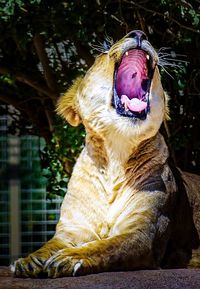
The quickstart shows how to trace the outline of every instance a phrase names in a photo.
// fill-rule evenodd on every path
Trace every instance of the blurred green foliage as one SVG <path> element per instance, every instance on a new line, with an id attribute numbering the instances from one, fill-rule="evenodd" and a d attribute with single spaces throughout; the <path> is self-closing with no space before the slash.
<path id="1" fill-rule="evenodd" d="M 66 184 L 70 175 L 71 169 L 83 145 L 84 133 L 84 128 L 72 128 L 55 115 L 55 106 L 58 98 L 72 83 L 77 76 L 84 75 L 85 71 L 92 65 L 97 52 L 93 47 L 104 41 L 107 35 L 117 41 L 128 32 L 135 29 L 143 30 L 148 36 L 150 41 L 156 49 L 167 47 L 171 66 L 164 65 L 161 69 L 163 84 L 170 96 L 171 121 L 169 123 L 169 144 L 176 163 L 182 168 L 194 172 L 200 172 L 200 140 L 199 129 L 200 117 L 199 113 L 200 107 L 200 54 L 200 22 L 199 1 L 149 0 L 130 1 L 126 0 L 100 0 L 88 1 L 78 0 L 74 1 L 54 0 L 0 0 L 0 104 L 11 104 L 15 109 L 10 109 L 6 112 L 12 116 L 13 121 L 10 126 L 10 133 L 27 134 L 34 134 L 45 138 L 47 146 L 41 155 L 42 162 L 48 182 L 48 190 L 50 198 L 53 194 L 63 195 L 66 191 Z M 0 113 L 5 113 L 5 108 L 1 108 Z M 188 62 L 177 62 L 177 58 Z"/>
<path id="2" fill-rule="evenodd" d="M 41 153 L 41 157 L 44 174 L 47 177 L 48 181 L 47 189 L 48 193 L 48 198 L 52 199 L 55 195 L 64 196 L 67 190 L 67 184 L 74 164 L 83 147 L 85 134 L 84 128 L 81 125 L 77 128 L 72 127 L 68 124 L 57 118 L 56 128 L 51 141 L 45 148 Z"/>
<path id="3" fill-rule="evenodd" d="M 16 9 L 21 9 L 22 11 L 26 11 L 26 9 L 24 8 L 26 5 L 27 1 L 23 0 L 1 0 L 0 5 L 0 12 L 1 18 L 7 21 L 9 20 L 11 16 L 14 16 Z M 38 4 L 42 1 L 40 0 L 29 0 L 29 3 L 32 4 Z"/>

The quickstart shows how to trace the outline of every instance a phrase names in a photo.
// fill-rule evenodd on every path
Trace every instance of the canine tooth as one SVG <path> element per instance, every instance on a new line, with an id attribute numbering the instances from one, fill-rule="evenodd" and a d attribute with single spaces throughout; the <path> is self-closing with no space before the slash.
<path id="1" fill-rule="evenodd" d="M 147 53 L 146 57 L 148 61 L 150 58 L 150 57 Z"/>
<path id="2" fill-rule="evenodd" d="M 125 52 L 125 55 L 128 56 L 128 52 L 129 51 Z"/>
<path id="3" fill-rule="evenodd" d="M 124 105 L 125 112 L 126 111 L 130 110 L 128 109 L 128 105 L 129 101 L 130 101 L 126 95 L 122 95 L 121 97 L 121 101 L 122 105 Z"/>

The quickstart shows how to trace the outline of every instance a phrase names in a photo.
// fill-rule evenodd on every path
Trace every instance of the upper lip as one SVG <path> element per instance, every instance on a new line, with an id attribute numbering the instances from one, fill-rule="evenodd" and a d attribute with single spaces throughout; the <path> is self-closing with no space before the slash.
<path id="1" fill-rule="evenodd" d="M 156 63 L 155 56 L 151 50 L 147 49 L 147 47 L 143 46 L 141 47 L 143 48 L 139 47 L 129 47 L 125 49 L 124 50 L 118 63 L 116 64 L 119 66 L 124 55 L 128 52 L 133 49 L 136 49 L 141 50 L 145 52 L 147 57 L 149 57 L 148 61 L 150 65 L 150 68 L 153 69 L 155 68 Z"/>

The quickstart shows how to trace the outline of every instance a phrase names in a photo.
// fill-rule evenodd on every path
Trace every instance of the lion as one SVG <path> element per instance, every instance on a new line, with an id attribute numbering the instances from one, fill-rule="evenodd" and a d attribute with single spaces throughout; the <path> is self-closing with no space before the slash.
<path id="1" fill-rule="evenodd" d="M 27 257 L 16 260 L 12 266 L 12 270 L 17 277 L 37 277 L 44 276 L 52 278 L 67 276 L 76 276 L 107 271 L 172 268 L 200 267 L 200 176 L 182 172 L 174 166 L 169 154 L 168 148 L 160 131 L 161 124 L 169 118 L 168 97 L 162 87 L 158 64 L 158 55 L 142 31 L 136 30 L 129 33 L 96 58 L 95 62 L 83 78 L 78 78 L 67 92 L 58 101 L 57 112 L 73 126 L 77 126 L 82 122 L 86 131 L 85 145 L 74 167 L 66 195 L 62 203 L 60 217 L 54 237 L 41 248 Z"/>

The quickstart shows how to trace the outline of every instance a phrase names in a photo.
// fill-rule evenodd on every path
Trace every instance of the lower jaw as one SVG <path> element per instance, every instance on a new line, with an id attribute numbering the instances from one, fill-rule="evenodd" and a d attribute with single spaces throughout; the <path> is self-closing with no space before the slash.
<path id="1" fill-rule="evenodd" d="M 118 114 L 123 117 L 127 117 L 134 120 L 145 120 L 147 116 L 147 112 L 144 111 L 140 113 L 134 113 L 130 112 L 126 113 L 120 113 L 117 111 Z"/>
<path id="2" fill-rule="evenodd" d="M 142 111 L 139 112 L 135 112 L 128 109 L 129 110 L 125 110 L 125 108 L 121 101 L 121 98 L 118 96 L 115 85 L 114 83 L 112 102 L 112 105 L 115 109 L 118 115 L 122 116 L 123 117 L 127 117 L 134 120 L 134 121 L 139 120 L 144 120 L 146 119 L 148 114 L 150 111 L 149 94 L 150 89 L 151 85 L 151 83 L 150 82 L 148 89 L 146 93 L 147 105 L 146 109 Z M 116 73 L 115 76 L 116 78 Z"/>
<path id="3" fill-rule="evenodd" d="M 138 120 L 144 120 L 146 119 L 149 112 L 150 112 L 150 108 L 149 99 L 147 101 L 147 108 L 144 110 L 140 112 L 135 112 L 128 110 L 126 111 L 124 107 L 121 102 L 121 101 L 117 95 L 113 95 L 112 104 L 112 105 L 115 109 L 118 115 L 132 119 L 135 121 Z M 116 93 L 115 91 L 114 93 Z"/>

